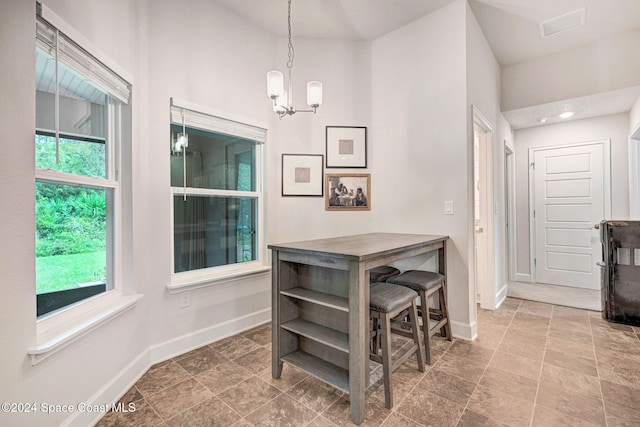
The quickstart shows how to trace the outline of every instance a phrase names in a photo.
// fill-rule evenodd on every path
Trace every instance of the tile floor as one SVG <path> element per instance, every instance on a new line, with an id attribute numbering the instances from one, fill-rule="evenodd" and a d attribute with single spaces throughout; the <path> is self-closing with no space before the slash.
<path id="1" fill-rule="evenodd" d="M 412 359 L 393 374 L 395 406 L 392 411 L 386 409 L 379 365 L 372 366 L 372 384 L 368 391 L 368 406 L 364 426 L 544 426 L 640 426 L 640 328 L 606 323 L 599 313 L 530 301 L 508 298 L 499 310 L 493 311 L 478 310 L 479 338 L 473 343 L 457 340 L 451 342 L 435 337 L 434 364 L 421 374 Z M 345 395 L 285 363 L 282 379 L 272 380 L 270 365 L 270 326 L 264 325 L 155 365 L 122 397 L 123 402 L 136 402 L 136 412 L 106 414 L 97 426 L 299 426 L 320 427 L 350 425 L 348 400 Z M 393 343 L 398 349 L 404 342 L 398 337 Z"/>

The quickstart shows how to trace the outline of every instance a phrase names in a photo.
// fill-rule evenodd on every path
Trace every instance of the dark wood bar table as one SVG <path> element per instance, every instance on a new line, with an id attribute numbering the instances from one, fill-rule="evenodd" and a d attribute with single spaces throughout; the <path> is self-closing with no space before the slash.
<path id="1" fill-rule="evenodd" d="M 446 276 L 446 244 L 449 236 L 413 234 L 373 233 L 357 235 L 269 245 L 272 254 L 272 378 L 280 378 L 284 361 L 349 394 L 351 418 L 354 423 L 359 425 L 363 422 L 366 407 L 365 390 L 368 384 L 369 366 L 369 281 L 368 270 L 402 259 L 438 250 L 438 271 Z"/>

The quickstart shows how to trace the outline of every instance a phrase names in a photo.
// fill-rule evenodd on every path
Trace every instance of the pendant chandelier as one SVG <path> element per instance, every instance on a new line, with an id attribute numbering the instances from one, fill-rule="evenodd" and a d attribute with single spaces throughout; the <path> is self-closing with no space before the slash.
<path id="1" fill-rule="evenodd" d="M 291 28 L 291 0 L 288 0 L 288 59 L 287 63 L 288 73 L 288 90 L 284 91 L 284 77 L 282 72 L 278 71 L 269 71 L 267 74 L 267 88 L 268 96 L 272 99 L 274 112 L 277 113 L 280 119 L 286 115 L 292 115 L 298 112 L 311 112 L 316 113 L 316 109 L 322 104 L 322 83 L 318 81 L 309 81 L 307 84 L 307 104 L 312 108 L 303 110 L 294 108 L 292 101 L 293 83 L 292 76 L 292 72 L 294 57 L 294 49 L 292 41 Z"/>

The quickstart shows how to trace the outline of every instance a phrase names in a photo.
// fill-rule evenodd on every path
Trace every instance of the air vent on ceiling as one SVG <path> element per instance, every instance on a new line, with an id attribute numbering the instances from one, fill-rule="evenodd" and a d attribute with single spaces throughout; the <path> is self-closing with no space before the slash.
<path id="1" fill-rule="evenodd" d="M 584 24 L 585 22 L 585 8 L 582 8 L 540 23 L 540 29 L 542 38 L 545 38 Z"/>

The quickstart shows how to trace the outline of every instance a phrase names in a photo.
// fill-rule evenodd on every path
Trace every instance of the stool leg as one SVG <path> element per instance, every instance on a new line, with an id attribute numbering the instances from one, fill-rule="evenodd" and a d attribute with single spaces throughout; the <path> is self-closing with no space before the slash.
<path id="1" fill-rule="evenodd" d="M 451 327 L 449 317 L 446 298 L 446 282 L 443 282 L 442 286 L 439 291 L 440 303 L 440 307 L 443 319 L 445 317 L 447 321 L 441 330 L 441 334 L 449 340 L 447 341 L 452 341 Z"/>
<path id="2" fill-rule="evenodd" d="M 421 304 L 421 315 L 423 323 L 422 327 L 424 340 L 426 359 L 427 364 L 431 365 L 430 338 L 430 320 L 428 304 L 428 299 L 427 295 L 425 291 L 419 292 Z"/>
<path id="3" fill-rule="evenodd" d="M 414 299 L 411 307 L 409 316 L 413 335 L 413 340 L 417 347 L 416 353 L 419 371 L 424 373 L 425 369 L 424 362 L 425 364 L 425 353 L 422 341 L 421 340 L 420 330 L 418 318 L 418 313 L 416 304 Z"/>
<path id="4" fill-rule="evenodd" d="M 385 394 L 385 404 L 386 408 L 390 409 L 393 407 L 392 388 L 391 380 L 392 370 L 392 365 L 391 354 L 392 350 L 391 345 L 391 327 L 389 313 L 381 313 L 381 317 L 380 320 L 382 324 L 381 335 L 381 341 L 383 365 L 383 374 Z"/>

